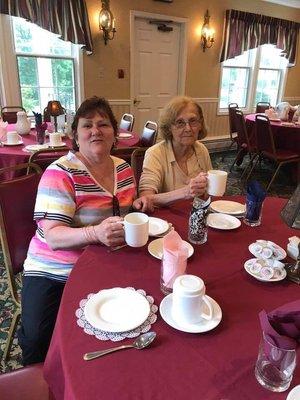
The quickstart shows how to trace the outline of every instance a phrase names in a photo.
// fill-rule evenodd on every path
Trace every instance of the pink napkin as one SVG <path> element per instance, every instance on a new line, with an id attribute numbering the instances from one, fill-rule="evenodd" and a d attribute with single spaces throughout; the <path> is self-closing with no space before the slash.
<path id="1" fill-rule="evenodd" d="M 300 299 L 287 304 L 267 314 L 265 310 L 262 310 L 259 314 L 260 323 L 263 331 L 271 343 L 280 348 L 290 350 L 295 349 L 300 341 Z"/>
<path id="2" fill-rule="evenodd" d="M 187 261 L 188 253 L 188 249 L 178 233 L 174 230 L 171 230 L 163 239 L 163 244 L 162 277 L 165 286 L 169 288 L 173 288 L 173 284 L 176 277 L 184 274 L 186 270 Z"/>

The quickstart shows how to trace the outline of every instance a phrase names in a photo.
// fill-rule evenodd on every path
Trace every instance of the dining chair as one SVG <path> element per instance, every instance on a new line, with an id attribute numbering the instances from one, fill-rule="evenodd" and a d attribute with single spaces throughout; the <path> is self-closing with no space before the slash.
<path id="1" fill-rule="evenodd" d="M 264 158 L 268 159 L 278 165 L 275 171 L 270 180 L 266 190 L 268 191 L 282 166 L 289 163 L 295 163 L 300 162 L 300 153 L 288 150 L 282 148 L 276 147 L 272 130 L 269 118 L 263 115 L 256 115 L 255 127 L 256 145 L 259 157 L 257 158 L 250 171 L 246 179 L 246 182 L 250 177 L 254 169 L 259 161 Z"/>
<path id="2" fill-rule="evenodd" d="M 134 117 L 133 115 L 128 113 L 124 113 L 121 119 L 119 126 L 120 129 L 123 129 L 132 132 L 134 123 Z"/>
<path id="3" fill-rule="evenodd" d="M 237 155 L 233 163 L 230 168 L 230 171 L 237 160 L 244 154 L 248 153 L 249 157 L 249 164 L 245 167 L 243 172 L 241 176 L 241 180 L 243 178 L 249 166 L 252 166 L 254 160 L 258 155 L 258 154 L 255 142 L 255 134 L 249 135 L 246 125 L 244 115 L 242 111 L 236 108 L 235 113 L 235 126 L 237 133 L 237 142 L 238 150 Z"/>
<path id="4" fill-rule="evenodd" d="M 111 153 L 111 155 L 122 159 L 126 161 L 129 164 L 131 164 L 131 156 L 135 149 L 139 148 L 138 147 L 132 146 L 133 147 L 128 147 L 112 148 Z"/>
<path id="5" fill-rule="evenodd" d="M 6 106 L 2 107 L 0 112 L 1 114 L 1 116 L 4 122 L 8 122 L 9 124 L 16 123 L 17 121 L 17 113 L 18 111 L 22 111 L 26 112 L 26 110 L 21 106 Z"/>
<path id="6" fill-rule="evenodd" d="M 0 169 L 0 174 L 22 170 L 29 173 L 0 183 L 0 235 L 7 281 L 10 292 L 15 308 L 15 312 L 10 327 L 3 355 L 3 360 L 7 359 L 20 315 L 20 302 L 15 279 L 17 274 L 23 270 L 23 264 L 26 257 L 28 248 L 30 241 L 34 234 L 36 228 L 36 224 L 33 220 L 33 215 L 38 185 L 41 177 L 42 171 L 40 167 L 33 163 L 26 163 Z"/>
<path id="7" fill-rule="evenodd" d="M 158 130 L 158 126 L 156 122 L 151 121 L 147 121 L 144 126 L 143 129 L 140 140 L 140 146 L 143 147 L 150 147 L 155 144 Z"/>
<path id="8" fill-rule="evenodd" d="M 53 162 L 58 159 L 58 158 L 64 154 L 68 153 L 69 149 L 70 150 L 68 146 L 62 146 L 64 147 L 54 148 L 50 148 L 42 149 L 38 150 L 31 154 L 29 159 L 29 163 L 35 163 L 40 166 L 43 171 Z M 39 157 L 42 155 L 44 157 Z"/>
<path id="9" fill-rule="evenodd" d="M 265 111 L 266 110 L 270 108 L 271 106 L 269 102 L 258 102 L 256 105 L 256 113 L 264 113 Z"/>
<path id="10" fill-rule="evenodd" d="M 54 398 L 49 389 L 48 385 L 43 376 L 43 363 L 39 363 L 33 365 L 18 369 L 14 371 L 0 374 L 0 386 L 1 400 L 49 400 Z"/>
<path id="11" fill-rule="evenodd" d="M 140 178 L 142 173 L 143 168 L 143 164 L 145 153 L 147 149 L 148 148 L 145 147 L 141 148 L 136 148 L 131 155 L 131 166 L 133 170 L 134 175 L 136 182 L 137 187 L 138 187 Z"/>
<path id="12" fill-rule="evenodd" d="M 237 134 L 235 120 L 235 110 L 238 109 L 238 104 L 236 103 L 229 103 L 228 106 L 228 112 L 229 126 L 230 144 L 228 148 L 225 150 L 227 151 L 231 150 L 232 147 L 237 144 Z M 222 161 L 224 161 L 226 153 L 222 157 Z"/>

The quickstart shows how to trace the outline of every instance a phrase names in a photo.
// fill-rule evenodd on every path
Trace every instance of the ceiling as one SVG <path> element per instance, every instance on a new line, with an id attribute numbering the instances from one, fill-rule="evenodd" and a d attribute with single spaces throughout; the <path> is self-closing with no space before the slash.
<path id="1" fill-rule="evenodd" d="M 290 7 L 292 7 L 300 9 L 300 0 L 264 0 L 262 1 L 266 1 L 282 5 Z"/>

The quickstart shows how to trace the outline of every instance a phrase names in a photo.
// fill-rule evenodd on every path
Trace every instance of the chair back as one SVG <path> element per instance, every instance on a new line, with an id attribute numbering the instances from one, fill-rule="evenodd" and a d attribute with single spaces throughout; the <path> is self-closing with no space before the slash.
<path id="1" fill-rule="evenodd" d="M 131 156 L 134 150 L 138 148 L 139 147 L 128 147 L 112 148 L 111 153 L 111 155 L 122 159 L 126 161 L 129 164 L 131 164 Z"/>
<path id="2" fill-rule="evenodd" d="M 67 154 L 70 149 L 66 146 L 62 146 L 64 147 L 56 148 L 51 148 L 38 150 L 31 154 L 30 158 L 29 159 L 29 163 L 35 163 L 40 166 L 40 168 L 44 171 L 50 164 L 56 160 L 61 156 L 65 154 Z"/>
<path id="3" fill-rule="evenodd" d="M 131 132 L 133 129 L 134 121 L 134 117 L 132 114 L 125 113 L 122 117 L 118 128 L 126 130 Z"/>
<path id="4" fill-rule="evenodd" d="M 131 166 L 133 170 L 136 182 L 137 187 L 138 187 L 140 178 L 142 173 L 143 168 L 143 164 L 145 153 L 147 149 L 147 148 L 143 147 L 145 148 L 139 148 L 135 149 L 131 155 Z"/>
<path id="5" fill-rule="evenodd" d="M 265 111 L 266 110 L 270 108 L 271 106 L 269 102 L 258 102 L 256 105 L 256 113 L 264 113 Z"/>
<path id="6" fill-rule="evenodd" d="M 28 248 L 30 241 L 34 234 L 36 227 L 33 217 L 35 203 L 38 185 L 40 180 L 42 171 L 38 165 L 25 163 L 13 167 L 9 167 L 1 169 L 0 173 L 4 173 L 9 170 L 11 171 L 22 169 L 26 170 L 30 167 L 29 175 L 25 175 L 0 183 L 0 234 L 5 266 L 8 277 L 10 287 L 13 295 L 17 296 L 15 288 L 14 275 L 22 270 L 24 261 L 26 257 Z"/>
<path id="7" fill-rule="evenodd" d="M 4 122 L 8 122 L 9 124 L 16 123 L 17 121 L 17 113 L 18 111 L 22 111 L 26 112 L 26 110 L 21 106 L 5 106 L 1 108 L 1 115 Z"/>
<path id="8" fill-rule="evenodd" d="M 235 120 L 235 110 L 238 108 L 238 104 L 236 103 L 230 103 L 228 106 L 229 124 L 229 131 L 231 139 L 232 141 L 233 134 L 237 132 Z"/>
<path id="9" fill-rule="evenodd" d="M 246 144 L 249 150 L 250 148 L 250 142 L 246 126 L 245 121 L 244 115 L 242 111 L 238 109 L 235 109 L 235 124 L 237 136 L 237 142 L 239 147 L 245 147 Z"/>
<path id="10" fill-rule="evenodd" d="M 140 139 L 140 143 L 141 147 L 149 147 L 155 144 L 158 130 L 158 126 L 156 122 L 151 121 L 147 121 L 144 126 L 142 134 Z"/>
<path id="11" fill-rule="evenodd" d="M 261 115 L 256 115 L 255 130 L 256 134 L 256 138 L 257 150 L 260 152 L 267 152 L 273 156 L 275 158 L 277 157 L 274 139 L 269 119 L 267 116 Z"/>

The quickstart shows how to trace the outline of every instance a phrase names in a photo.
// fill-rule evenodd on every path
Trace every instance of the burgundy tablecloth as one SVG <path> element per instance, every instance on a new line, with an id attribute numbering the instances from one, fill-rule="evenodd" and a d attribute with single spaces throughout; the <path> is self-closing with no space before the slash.
<path id="1" fill-rule="evenodd" d="M 25 146 L 35 144 L 37 143 L 35 130 L 31 130 L 30 134 L 22 136 L 23 145 L 9 146 L 0 147 L 0 168 L 12 166 L 22 163 L 28 162 L 31 152 L 26 151 Z M 134 136 L 129 139 L 118 139 L 116 146 L 119 147 L 130 147 L 138 145 L 139 141 L 139 137 L 138 133 L 129 132 Z M 67 137 L 63 137 L 63 142 L 70 148 L 72 148 L 72 140 Z M 5 174 L 0 176 L 0 180 L 11 179 L 13 175 L 9 174 Z M 9 131 L 14 127 L 14 123 L 9 126 Z M 120 132 L 128 132 L 124 130 L 120 130 Z M 44 155 L 45 159 L 48 155 Z M 43 156 L 41 154 L 41 159 Z"/>
<path id="2" fill-rule="evenodd" d="M 275 283 L 264 283 L 256 280 L 245 272 L 243 265 L 246 260 L 252 257 L 247 246 L 258 238 L 271 240 L 285 248 L 289 237 L 298 233 L 289 228 L 280 220 L 279 213 L 286 201 L 278 198 L 267 198 L 264 204 L 262 226 L 254 228 L 243 225 L 234 231 L 219 231 L 209 228 L 208 243 L 195 247 L 195 252 L 188 262 L 188 272 L 202 277 L 206 283 L 207 293 L 219 303 L 223 312 L 223 318 L 218 328 L 203 334 L 189 334 L 174 329 L 166 324 L 158 314 L 158 320 L 152 327 L 158 336 L 150 348 L 140 351 L 132 349 L 116 353 L 88 362 L 82 359 L 83 354 L 90 351 L 105 349 L 121 343 L 104 342 L 86 334 L 76 323 L 75 312 L 81 299 L 104 288 L 132 286 L 137 289 L 141 288 L 154 297 L 156 305 L 164 298 L 159 287 L 160 268 L 161 262 L 148 254 L 147 247 L 136 249 L 128 247 L 110 254 L 103 246 L 89 246 L 76 264 L 66 285 L 53 337 L 44 368 L 45 377 L 57 399 L 154 400 L 166 399 L 229 400 L 268 400 L 285 399 L 287 394 L 277 394 L 263 389 L 253 376 L 261 332 L 257 313 L 264 308 L 269 311 L 285 303 L 299 298 L 299 286 L 286 280 Z M 156 211 L 155 215 L 171 221 L 183 238 L 187 239 L 188 214 L 191 206 L 190 202 L 180 202 L 170 208 Z M 300 381 L 300 365 L 296 370 L 292 386 Z M 127 339 L 122 342 L 127 345 L 131 340 Z M 241 197 L 230 198 L 243 201 Z"/>
<path id="3" fill-rule="evenodd" d="M 300 153 L 300 125 L 289 126 L 285 126 L 280 122 L 274 121 L 270 121 L 271 126 L 274 137 L 275 143 L 278 147 L 298 152 Z M 255 119 L 256 114 L 250 114 L 246 116 L 246 124 L 247 128 L 251 130 L 254 129 Z"/>

